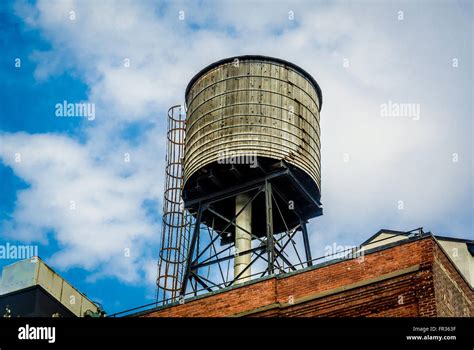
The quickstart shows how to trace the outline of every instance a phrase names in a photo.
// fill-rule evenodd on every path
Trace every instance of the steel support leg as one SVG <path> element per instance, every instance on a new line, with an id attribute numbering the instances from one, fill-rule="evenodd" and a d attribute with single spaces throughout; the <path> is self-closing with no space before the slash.
<path id="1" fill-rule="evenodd" d="M 311 251 L 310 247 L 308 234 L 306 224 L 306 222 L 302 220 L 301 219 L 300 223 L 302 230 L 303 239 L 304 243 L 305 252 L 307 264 L 307 266 L 312 266 L 312 260 Z"/>
<path id="2" fill-rule="evenodd" d="M 274 250 L 273 223 L 272 198 L 272 189 L 270 181 L 265 181 L 265 190 L 264 188 L 265 196 L 266 225 L 267 247 L 268 271 L 270 275 L 274 273 L 274 266 L 275 254 Z"/>
<path id="3" fill-rule="evenodd" d="M 202 213 L 205 209 L 201 206 L 199 206 L 195 224 L 192 238 L 190 243 L 189 248 L 186 265 L 186 268 L 181 289 L 181 294 L 183 297 L 186 293 L 187 284 L 191 276 L 191 266 L 193 261 L 193 257 L 195 248 L 200 232 L 200 228 Z"/>

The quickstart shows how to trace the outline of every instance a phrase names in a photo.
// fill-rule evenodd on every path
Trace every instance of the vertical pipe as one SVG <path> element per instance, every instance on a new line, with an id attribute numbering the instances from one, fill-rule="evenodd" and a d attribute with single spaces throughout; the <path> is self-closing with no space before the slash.
<path id="1" fill-rule="evenodd" d="M 273 225 L 273 220 L 272 197 L 272 190 L 271 183 L 265 180 L 265 201 L 266 223 L 267 245 L 268 272 L 268 274 L 271 275 L 274 273 L 274 268 L 275 254 L 274 248 Z"/>
<path id="2" fill-rule="evenodd" d="M 302 230 L 304 244 L 306 259 L 307 265 L 308 267 L 313 265 L 312 263 L 312 259 L 310 246 L 308 234 L 306 224 L 306 222 L 302 220 L 301 219 L 300 223 Z"/>
<path id="3" fill-rule="evenodd" d="M 240 254 L 251 249 L 251 235 L 245 231 L 251 232 L 252 214 L 252 209 L 251 196 L 247 193 L 243 193 L 236 196 L 236 203 L 235 210 L 236 216 L 242 209 L 242 212 L 236 217 L 235 240 L 236 255 L 234 261 L 234 278 L 238 276 L 240 277 L 234 283 L 236 284 L 245 282 L 250 280 L 251 270 L 250 266 L 251 257 L 250 253 L 244 254 Z"/>

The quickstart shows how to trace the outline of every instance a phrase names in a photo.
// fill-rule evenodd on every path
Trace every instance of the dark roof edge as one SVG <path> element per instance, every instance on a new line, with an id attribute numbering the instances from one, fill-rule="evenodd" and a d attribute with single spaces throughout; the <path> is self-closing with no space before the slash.
<path id="1" fill-rule="evenodd" d="M 2 299 L 6 297 L 9 297 L 16 294 L 20 294 L 30 290 L 34 289 L 41 286 L 36 284 L 34 285 L 28 286 L 20 289 L 11 291 L 3 294 L 0 294 L 0 299 Z"/>
<path id="2" fill-rule="evenodd" d="M 313 77 L 306 71 L 300 67 L 295 64 L 282 59 L 268 56 L 258 55 L 243 55 L 239 56 L 236 56 L 225 58 L 210 64 L 201 70 L 195 75 L 193 77 L 188 84 L 185 91 L 185 97 L 188 95 L 189 91 L 194 83 L 204 74 L 210 70 L 216 67 L 224 64 L 233 62 L 236 59 L 243 61 L 255 60 L 268 61 L 281 64 L 289 67 L 295 70 L 300 73 L 310 81 L 315 88 L 318 96 L 319 102 L 319 111 L 321 111 L 323 101 L 322 100 L 322 93 L 321 89 L 319 85 Z"/>
<path id="3" fill-rule="evenodd" d="M 445 236 L 435 235 L 436 238 L 440 240 L 450 241 L 462 243 L 474 243 L 474 240 L 459 238 Z"/>
<path id="4" fill-rule="evenodd" d="M 411 232 L 393 230 L 385 229 L 380 229 L 380 230 L 371 236 L 362 243 L 359 245 L 362 246 L 366 245 L 369 243 L 378 236 L 383 233 L 393 234 L 395 236 L 408 236 L 410 233 Z M 371 243 L 375 243 L 378 241 L 375 241 Z"/>

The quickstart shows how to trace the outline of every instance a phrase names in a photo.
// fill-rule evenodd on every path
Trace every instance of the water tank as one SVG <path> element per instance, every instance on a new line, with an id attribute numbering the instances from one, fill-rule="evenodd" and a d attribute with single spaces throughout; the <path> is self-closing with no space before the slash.
<path id="1" fill-rule="evenodd" d="M 274 180 L 286 201 L 281 201 L 283 215 L 290 223 L 299 220 L 288 208 L 288 202 L 297 202 L 302 216 L 306 219 L 319 215 L 321 209 L 313 204 L 320 199 L 320 113 L 322 101 L 321 89 L 313 77 L 295 64 L 280 59 L 264 56 L 239 56 L 221 60 L 206 67 L 193 77 L 187 87 L 185 95 L 187 112 L 185 144 L 183 200 L 196 206 L 196 199 L 261 178 L 284 166 L 289 167 L 296 178 L 296 184 L 282 179 Z M 235 199 L 230 199 L 219 204 L 219 210 L 231 216 L 235 211 Z M 208 215 L 202 221 L 216 229 L 226 226 L 215 215 Z M 263 204 L 257 202 L 252 207 L 252 218 L 261 217 Z M 264 220 L 253 220 L 252 232 L 264 232 Z M 277 218 L 274 224 L 276 231 L 283 231 L 288 223 Z"/>

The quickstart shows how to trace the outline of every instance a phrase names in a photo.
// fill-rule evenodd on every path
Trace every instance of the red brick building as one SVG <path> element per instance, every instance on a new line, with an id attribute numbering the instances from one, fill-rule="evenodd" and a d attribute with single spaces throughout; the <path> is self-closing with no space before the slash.
<path id="1" fill-rule="evenodd" d="M 140 317 L 217 317 L 221 316 L 272 317 L 329 317 L 356 316 L 379 317 L 389 316 L 402 317 L 450 317 L 454 316 L 469 317 L 474 316 L 474 292 L 472 284 L 474 272 L 473 241 L 434 236 L 429 233 L 414 235 L 393 231 L 381 230 L 362 245 L 360 251 L 363 255 L 353 258 L 336 259 L 294 272 L 267 277 L 188 299 L 182 304 L 177 303 L 145 311 L 134 315 Z"/>

